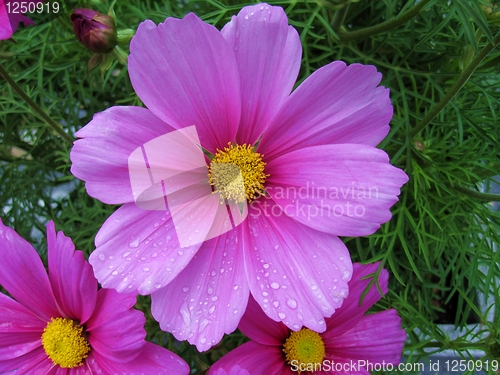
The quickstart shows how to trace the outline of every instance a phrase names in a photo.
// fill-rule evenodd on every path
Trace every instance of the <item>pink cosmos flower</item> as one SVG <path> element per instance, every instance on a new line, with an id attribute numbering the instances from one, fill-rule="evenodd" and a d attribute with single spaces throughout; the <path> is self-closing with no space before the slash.
<path id="1" fill-rule="evenodd" d="M 231 369 L 236 363 L 242 370 L 246 369 L 253 375 L 290 375 L 300 373 L 313 374 L 352 374 L 369 375 L 371 370 L 376 369 L 380 370 L 383 366 L 390 371 L 392 366 L 400 363 L 406 333 L 401 327 L 401 320 L 394 309 L 365 315 L 366 311 L 382 297 L 374 283 L 359 306 L 360 297 L 372 279 L 362 279 L 377 271 L 378 264 L 363 265 L 354 263 L 353 276 L 349 284 L 350 292 L 342 307 L 330 318 L 326 319 L 326 331 L 319 334 L 305 328 L 297 332 L 289 330 L 283 323 L 270 320 L 252 298 L 239 326 L 240 330 L 252 340 L 240 346 L 223 357 L 210 368 L 209 375 L 216 375 L 225 369 Z M 388 292 L 388 272 L 384 269 L 377 280 L 384 294 Z"/>
<path id="2" fill-rule="evenodd" d="M 9 39 L 17 30 L 19 23 L 23 23 L 25 27 L 27 26 L 35 24 L 27 17 L 20 13 L 19 6 L 20 1 L 8 0 L 0 0 L 0 40 Z M 29 0 L 22 3 L 26 6 L 31 3 L 36 4 L 46 0 Z"/>
<path id="3" fill-rule="evenodd" d="M 336 61 L 317 70 L 291 94 L 301 64 L 301 45 L 297 31 L 289 25 L 284 9 L 262 3 L 244 8 L 220 31 L 190 13 L 183 19 L 168 18 L 158 26 L 149 20 L 142 23 L 131 43 L 129 73 L 135 91 L 148 108 L 132 107 L 114 107 L 95 115 L 92 121 L 77 133 L 78 138 L 71 152 L 72 174 L 85 181 L 89 195 L 109 204 L 124 204 L 105 223 L 96 236 L 96 249 L 89 258 L 97 278 L 103 286 L 119 291 L 152 294 L 152 312 L 163 330 L 172 332 L 178 340 L 186 340 L 205 351 L 236 328 L 245 310 L 250 293 L 269 317 L 295 330 L 303 326 L 319 332 L 326 330 L 324 317 L 332 315 L 347 295 L 352 266 L 348 251 L 338 236 L 370 235 L 392 216 L 390 210 L 407 178 L 404 172 L 390 165 L 387 153 L 374 147 L 387 135 L 393 111 L 388 89 L 378 86 L 382 75 L 373 67 Z M 181 247 L 170 210 L 145 210 L 135 205 L 128 165 L 128 157 L 146 143 L 168 133 L 195 125 L 202 147 L 214 154 L 209 171 L 212 184 L 214 163 L 235 165 L 243 171 L 244 192 L 236 192 L 237 199 L 248 202 L 248 217 L 244 222 L 223 234 L 199 244 Z M 223 192 L 232 185 L 222 183 L 214 189 Z"/>
<path id="4" fill-rule="evenodd" d="M 146 333 L 144 329 L 145 317 L 141 312 L 132 308 L 137 299 L 131 294 L 124 295 L 109 289 L 98 289 L 91 267 L 85 260 L 82 251 L 75 251 L 72 241 L 61 232 L 56 235 L 54 223 L 47 224 L 49 277 L 35 249 L 15 232 L 0 221 L 0 253 L 2 260 L 0 271 L 0 284 L 13 298 L 0 293 L 0 373 L 40 375 L 56 374 L 77 375 L 104 374 L 189 374 L 189 366 L 176 355 L 157 345 L 144 341 Z"/>

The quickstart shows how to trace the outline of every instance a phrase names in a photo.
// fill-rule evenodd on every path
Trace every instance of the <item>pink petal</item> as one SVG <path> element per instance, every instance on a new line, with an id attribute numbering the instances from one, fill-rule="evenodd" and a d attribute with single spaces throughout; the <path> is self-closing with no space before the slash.
<path id="1" fill-rule="evenodd" d="M 179 340 L 187 340 L 200 351 L 204 351 L 220 341 L 224 333 L 230 333 L 235 330 L 245 310 L 249 294 L 241 248 L 241 231 L 240 226 L 235 229 L 211 240 L 205 242 L 186 268 L 167 286 L 152 294 L 152 313 L 162 329 L 171 333 Z"/>
<path id="2" fill-rule="evenodd" d="M 323 332 L 326 328 L 324 317 L 329 316 L 342 305 L 343 300 L 348 294 L 347 283 L 352 275 L 352 265 L 348 251 L 343 243 L 338 237 L 313 230 L 288 217 L 272 200 L 265 198 L 254 202 L 250 207 L 243 240 L 246 245 L 245 258 L 245 266 L 252 295 L 270 318 L 276 321 L 281 321 L 292 330 L 299 330 L 303 325 L 317 332 Z"/>
<path id="3" fill-rule="evenodd" d="M 114 107 L 110 108 L 103 112 L 95 114 L 93 120 L 75 134 L 82 139 L 75 141 L 70 155 L 72 163 L 71 173 L 80 179 L 85 181 L 87 191 L 91 196 L 109 204 L 120 204 L 134 201 L 131 188 L 128 163 L 128 158 L 134 150 L 150 140 L 174 130 L 173 128 L 159 119 L 150 111 L 144 108 L 136 107 Z"/>
<path id="4" fill-rule="evenodd" d="M 391 219 L 390 207 L 397 201 L 401 186 L 408 181 L 407 175 L 401 170 L 390 165 L 387 153 L 371 146 L 362 145 L 336 144 L 311 147 L 291 152 L 269 162 L 265 169 L 270 175 L 266 189 L 274 200 L 293 218 L 303 224 L 320 231 L 342 236 L 362 236 L 374 233 L 381 225 Z"/>
<path id="5" fill-rule="evenodd" d="M 31 312 L 15 301 L 4 294 L 0 293 L 0 361 L 9 359 L 20 356 L 35 349 L 41 345 L 41 336 L 47 323 L 37 317 Z"/>
<path id="6" fill-rule="evenodd" d="M 246 310 L 238 326 L 238 327 L 242 332 L 244 334 L 252 340 L 262 345 L 275 346 L 283 345 L 290 333 L 290 330 L 283 324 L 270 319 L 263 311 L 259 304 L 255 300 L 252 295 L 250 296 Z"/>
<path id="7" fill-rule="evenodd" d="M 211 375 L 250 375 L 249 371 L 246 370 L 237 365 L 233 365 L 235 366 L 230 367 L 230 369 L 226 371 L 225 369 L 221 368 L 217 370 L 213 371 L 210 372 Z"/>
<path id="8" fill-rule="evenodd" d="M 29 375 L 38 374 L 48 374 L 53 364 L 51 360 L 47 356 L 41 344 L 39 347 L 21 356 L 7 360 L 0 360 L 0 373 L 3 374 Z"/>
<path id="9" fill-rule="evenodd" d="M 149 20 L 140 24 L 135 36 L 131 42 L 131 53 L 129 57 L 129 73 L 134 89 L 140 98 L 157 116 L 177 129 L 195 125 L 203 146 L 213 152 L 218 148 L 222 148 L 235 138 L 240 117 L 241 105 L 239 78 L 233 51 L 216 28 L 205 23 L 193 14 L 188 14 L 183 20 L 169 18 L 157 26 Z"/>
<path id="10" fill-rule="evenodd" d="M 335 360 L 339 358 L 345 359 L 362 360 L 366 360 L 372 363 L 383 363 L 381 362 L 396 364 L 400 363 L 403 348 L 406 337 L 406 333 L 401 327 L 401 320 L 395 309 L 388 310 L 365 316 L 350 330 L 346 332 L 341 336 L 333 337 L 329 340 L 325 340 L 326 358 Z"/>
<path id="11" fill-rule="evenodd" d="M 94 313 L 86 324 L 86 330 L 88 334 L 88 339 L 92 349 L 97 352 L 102 356 L 116 362 L 127 362 L 137 357 L 145 342 L 144 339 L 146 335 L 144 328 L 145 318 L 143 313 L 132 308 L 136 302 L 136 296 L 128 294 L 120 294 L 113 290 L 109 289 L 99 289 L 97 296 L 97 301 Z"/>
<path id="12" fill-rule="evenodd" d="M 97 296 L 97 281 L 93 274 L 92 268 L 88 262 L 84 259 L 84 255 L 82 251 L 76 251 L 73 242 L 61 232 L 56 235 L 54 224 L 51 220 L 47 225 L 48 257 L 50 281 L 54 295 L 65 317 L 77 320 L 80 324 L 84 324 L 88 319 L 94 310 Z"/>
<path id="13" fill-rule="evenodd" d="M 118 363 L 112 361 L 98 353 L 94 352 L 93 355 L 94 362 L 87 359 L 87 363 L 94 374 L 102 373 L 109 374 L 132 374 L 165 375 L 187 375 L 190 371 L 189 366 L 179 357 L 175 354 L 157 345 L 146 342 L 139 355 L 134 359 L 125 363 Z"/>
<path id="14" fill-rule="evenodd" d="M 259 151 L 269 159 L 309 146 L 328 144 L 357 143 L 375 146 L 385 137 L 389 130 L 389 123 L 392 117 L 393 110 L 389 97 L 389 90 L 383 87 L 377 87 L 382 77 L 373 66 L 354 64 L 347 66 L 343 61 L 336 61 L 317 70 L 300 85 L 281 108 L 279 113 L 264 135 L 259 146 Z"/>
<path id="15" fill-rule="evenodd" d="M 246 370 L 252 375 L 290 375 L 294 374 L 289 365 L 287 365 L 281 346 L 267 346 L 251 341 L 238 347 L 222 357 L 222 358 L 210 367 L 208 375 L 221 375 L 225 372 L 232 375 L 231 370 L 236 364 L 242 369 Z"/>
<path id="16" fill-rule="evenodd" d="M 0 256 L 2 265 L 0 268 L 0 283 L 14 299 L 44 321 L 49 321 L 51 317 L 58 316 L 58 310 L 56 306 L 54 296 L 43 264 L 39 256 L 33 247 L 12 229 L 3 225 L 0 219 Z"/>
<path id="17" fill-rule="evenodd" d="M 245 7 L 225 25 L 221 32 L 224 37 L 233 49 L 238 66 L 241 85 L 242 105 L 242 113 L 237 136 L 237 142 L 251 144 L 256 142 L 290 93 L 296 80 L 300 67 L 302 50 L 300 40 L 296 30 L 288 24 L 287 16 L 281 7 L 274 7 L 263 3 Z"/>
<path id="18" fill-rule="evenodd" d="M 4 1 L 0 1 L 0 40 L 4 40 L 8 39 L 12 36 L 13 32 L 12 27 L 9 20 L 9 16 L 8 16 L 6 7 L 4 3 Z"/>
<path id="19" fill-rule="evenodd" d="M 379 291 L 378 286 L 385 295 L 388 291 L 388 282 L 389 274 L 384 268 L 379 275 L 378 282 L 373 284 L 368 292 L 363 298 L 363 302 L 360 307 L 361 296 L 374 277 L 366 278 L 367 276 L 375 273 L 380 265 L 380 261 L 372 264 L 362 265 L 358 263 L 353 263 L 353 275 L 349 283 L 349 296 L 344 302 L 343 306 L 332 315 L 332 317 L 327 319 L 327 330 L 322 337 L 335 339 L 334 338 L 343 334 L 347 331 L 355 326 L 359 320 L 363 317 L 367 310 L 377 302 L 382 296 Z"/>
<path id="20" fill-rule="evenodd" d="M 115 289 L 119 292 L 138 292 L 142 294 L 149 294 L 153 291 L 169 283 L 189 263 L 201 244 L 199 244 L 184 248 L 180 247 L 173 221 L 168 211 L 159 211 L 143 210 L 137 207 L 133 202 L 121 207 L 111 215 L 101 228 L 96 237 L 96 250 L 89 256 L 89 262 L 93 266 L 95 275 L 103 287 Z"/>

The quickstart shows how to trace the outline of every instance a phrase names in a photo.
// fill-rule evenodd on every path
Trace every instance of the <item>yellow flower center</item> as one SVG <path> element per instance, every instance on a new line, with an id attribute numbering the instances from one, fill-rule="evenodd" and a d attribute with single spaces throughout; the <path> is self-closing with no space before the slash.
<path id="1" fill-rule="evenodd" d="M 54 364 L 64 368 L 74 368 L 82 365 L 83 359 L 87 358 L 89 352 L 91 348 L 88 342 L 82 333 L 83 328 L 72 320 L 63 318 L 52 318 L 45 328 L 42 337 L 42 345 L 48 357 L 52 360 Z"/>
<path id="2" fill-rule="evenodd" d="M 267 176 L 264 172 L 266 163 L 262 161 L 262 155 L 255 152 L 253 146 L 245 144 L 233 146 L 230 142 L 222 151 L 218 149 L 209 166 L 209 179 L 210 183 L 221 196 L 221 200 L 228 200 L 237 203 L 249 202 L 255 199 L 264 192 L 264 183 Z"/>
<path id="3" fill-rule="evenodd" d="M 325 348 L 323 340 L 319 334 L 307 328 L 304 328 L 299 331 L 292 332 L 283 345 L 283 350 L 286 356 L 287 363 L 290 364 L 296 368 L 308 368 L 310 367 L 315 368 L 315 364 L 320 366 L 325 356 Z"/>

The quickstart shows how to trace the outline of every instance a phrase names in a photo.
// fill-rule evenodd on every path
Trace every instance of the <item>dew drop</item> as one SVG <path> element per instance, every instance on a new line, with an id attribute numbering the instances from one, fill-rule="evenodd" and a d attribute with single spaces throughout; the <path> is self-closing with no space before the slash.
<path id="1" fill-rule="evenodd" d="M 205 344 L 207 340 L 205 337 L 202 337 L 200 340 L 200 342 L 201 344 Z"/>
<path id="2" fill-rule="evenodd" d="M 268 269 L 269 268 L 269 264 L 265 263 L 267 264 L 263 264 L 263 268 Z"/>
<path id="3" fill-rule="evenodd" d="M 273 301 L 273 303 L 274 307 L 278 308 L 279 306 L 279 301 Z"/>
<path id="4" fill-rule="evenodd" d="M 348 271 L 344 271 L 342 277 L 342 278 L 344 281 L 348 281 L 350 279 L 351 273 Z"/>
<path id="5" fill-rule="evenodd" d="M 115 266 L 111 265 L 107 267 L 110 269 L 113 269 L 114 267 Z"/>
<path id="6" fill-rule="evenodd" d="M 143 269 L 144 272 L 149 272 L 150 270 L 150 268 L 146 267 L 144 268 Z"/>
<path id="7" fill-rule="evenodd" d="M 189 287 L 185 286 L 184 288 L 183 286 L 183 291 L 186 292 L 190 291 L 189 290 Z"/>
<path id="8" fill-rule="evenodd" d="M 211 299 L 213 300 L 211 301 L 215 301 L 214 302 L 218 300 L 218 297 L 217 296 L 213 296 Z"/>
<path id="9" fill-rule="evenodd" d="M 157 283 L 153 286 L 157 289 L 161 288 L 161 284 Z"/>
<path id="10" fill-rule="evenodd" d="M 235 289 L 235 291 L 240 287 L 237 285 L 236 284 L 233 288 L 234 291 Z"/>
<path id="11" fill-rule="evenodd" d="M 296 309 L 297 307 L 297 301 L 293 299 L 288 299 L 287 302 L 287 306 L 291 308 L 292 309 Z"/>
<path id="12" fill-rule="evenodd" d="M 284 319 L 286 318 L 286 314 L 282 312 L 278 313 L 279 318 L 283 320 Z"/>
<path id="13" fill-rule="evenodd" d="M 215 310 L 216 306 L 214 305 L 209 309 L 208 313 L 210 314 L 214 314 L 213 313 Z"/>
<path id="14" fill-rule="evenodd" d="M 125 258 L 131 254 L 131 253 L 129 250 L 127 253 L 126 251 L 123 255 L 123 258 Z"/>
<path id="15" fill-rule="evenodd" d="M 311 285 L 311 289 L 314 291 L 318 289 L 318 286 L 316 285 Z"/>
<path id="16" fill-rule="evenodd" d="M 233 311 L 234 314 L 237 314 L 238 312 L 237 308 L 236 310 Z"/>
<path id="17" fill-rule="evenodd" d="M 99 253 L 98 258 L 102 261 L 104 261 L 105 257 L 106 256 L 102 253 Z"/>
<path id="18" fill-rule="evenodd" d="M 112 275 L 115 276 L 118 274 L 118 270 L 117 272 L 116 270 L 112 272 Z"/>
<path id="19" fill-rule="evenodd" d="M 279 284 L 276 282 L 272 282 L 270 285 L 272 289 L 279 289 Z"/>
<path id="20" fill-rule="evenodd" d="M 183 255 L 183 251 L 179 250 L 178 253 L 179 256 L 182 256 Z"/>
<path id="21" fill-rule="evenodd" d="M 129 243 L 129 247 L 132 248 L 137 248 L 139 245 L 140 239 L 138 236 L 136 239 Z"/>

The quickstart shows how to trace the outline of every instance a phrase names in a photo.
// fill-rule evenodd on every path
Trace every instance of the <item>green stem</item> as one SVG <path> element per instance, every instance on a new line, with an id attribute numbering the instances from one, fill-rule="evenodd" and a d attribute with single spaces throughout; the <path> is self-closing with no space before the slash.
<path id="1" fill-rule="evenodd" d="M 428 125 L 451 100 L 468 80 L 478 66 L 487 56 L 500 42 L 500 35 L 498 35 L 493 42 L 486 45 L 468 65 L 459 76 L 456 82 L 451 87 L 446 94 L 440 101 L 415 127 L 412 131 L 411 136 L 413 137 L 419 133 L 424 127 Z"/>
<path id="2" fill-rule="evenodd" d="M 484 193 L 472 190 L 464 187 L 459 186 L 455 186 L 454 189 L 471 197 L 485 201 L 489 202 L 493 201 L 496 202 L 500 202 L 500 194 Z"/>
<path id="3" fill-rule="evenodd" d="M 0 62 L 0 74 L 7 82 L 25 101 L 47 124 L 51 128 L 63 138 L 69 145 L 73 145 L 73 140 L 63 129 L 60 124 L 54 121 L 50 116 L 46 114 L 44 110 L 27 95 L 22 89 L 12 78 L 4 68 Z"/>
<path id="4" fill-rule="evenodd" d="M 338 35 L 341 41 L 351 41 L 366 38 L 392 29 L 406 22 L 412 18 L 419 14 L 420 10 L 431 0 L 421 0 L 419 3 L 409 10 L 402 14 L 392 19 L 377 25 L 359 30 L 354 31 L 350 32 L 339 32 Z"/>
<path id="5" fill-rule="evenodd" d="M 333 18 L 331 25 L 333 30 L 337 33 L 340 28 L 344 22 L 346 16 L 349 9 L 349 3 L 342 8 L 336 11 Z"/>
<path id="6" fill-rule="evenodd" d="M 438 342 L 430 342 L 426 343 L 420 347 L 427 348 L 449 349 L 456 350 L 472 350 L 470 349 L 484 350 L 485 346 L 484 342 L 472 343 L 466 343 L 462 342 L 458 343 L 452 341 L 447 344 L 445 344 Z"/>

